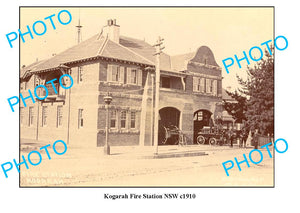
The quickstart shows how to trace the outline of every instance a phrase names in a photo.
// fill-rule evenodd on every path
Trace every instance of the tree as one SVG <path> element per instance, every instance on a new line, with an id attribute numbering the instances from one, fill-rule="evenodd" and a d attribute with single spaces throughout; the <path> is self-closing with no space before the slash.
<path id="1" fill-rule="evenodd" d="M 227 112 L 235 119 L 235 122 L 240 123 L 242 123 L 247 120 L 246 116 L 247 104 L 247 99 L 244 95 L 243 97 L 237 90 L 233 92 L 226 91 L 228 95 L 232 97 L 237 102 L 232 102 L 224 100 L 224 107 Z"/>
<path id="2" fill-rule="evenodd" d="M 236 99 L 243 110 L 241 110 L 241 117 L 245 116 L 247 125 L 251 130 L 258 129 L 262 135 L 273 134 L 274 130 L 274 56 L 274 47 L 271 47 L 271 54 L 265 49 L 265 56 L 259 61 L 255 64 L 254 68 L 247 67 L 247 80 L 244 80 L 237 75 L 238 82 L 242 86 L 234 93 L 228 95 Z M 246 100 L 246 107 L 242 106 L 244 97 Z"/>

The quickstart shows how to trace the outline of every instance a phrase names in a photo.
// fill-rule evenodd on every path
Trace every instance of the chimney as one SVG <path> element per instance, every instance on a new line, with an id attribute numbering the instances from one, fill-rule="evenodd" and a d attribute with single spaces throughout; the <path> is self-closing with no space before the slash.
<path id="1" fill-rule="evenodd" d="M 103 27 L 103 36 L 108 36 L 109 39 L 117 43 L 119 43 L 120 27 L 120 26 L 116 24 L 116 19 L 110 19 L 108 20 L 107 21 L 107 25 Z"/>

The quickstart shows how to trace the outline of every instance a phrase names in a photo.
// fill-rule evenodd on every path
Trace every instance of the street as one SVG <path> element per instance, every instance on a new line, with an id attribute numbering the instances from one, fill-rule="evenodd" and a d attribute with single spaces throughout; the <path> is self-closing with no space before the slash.
<path id="1" fill-rule="evenodd" d="M 273 159 L 275 158 L 270 159 L 266 150 L 261 150 L 263 154 L 264 158 L 261 163 L 256 165 L 251 163 L 249 159 L 250 169 L 245 162 L 239 165 L 243 171 L 239 171 L 236 164 L 229 172 L 229 176 L 227 176 L 222 165 L 223 162 L 230 160 L 234 161 L 234 156 L 241 162 L 243 159 L 243 153 L 247 156 L 252 149 L 242 149 L 237 147 L 231 148 L 227 146 L 220 146 L 196 145 L 187 147 L 169 146 L 159 147 L 159 152 L 185 152 L 198 151 L 205 152 L 205 155 L 200 156 L 153 159 L 148 159 L 144 157 L 152 156 L 153 147 L 111 147 L 112 155 L 108 156 L 103 155 L 103 147 L 91 149 L 68 149 L 67 153 L 61 156 L 53 156 L 51 160 L 47 158 L 45 153 L 42 153 L 43 161 L 39 166 L 33 167 L 31 164 L 28 170 L 21 166 L 21 177 L 20 182 L 22 187 L 31 186 L 46 186 L 61 187 L 84 186 L 139 186 L 143 187 L 152 186 L 188 186 L 192 187 L 213 186 L 217 187 L 228 186 L 273 186 Z M 253 154 L 252 159 L 259 162 L 258 155 Z M 28 152 L 22 154 L 27 155 Z"/>

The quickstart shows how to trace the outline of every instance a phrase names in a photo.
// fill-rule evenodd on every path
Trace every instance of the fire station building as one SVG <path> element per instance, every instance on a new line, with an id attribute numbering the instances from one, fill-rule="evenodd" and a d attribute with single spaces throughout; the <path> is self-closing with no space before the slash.
<path id="1" fill-rule="evenodd" d="M 104 146 L 105 136 L 106 111 L 103 97 L 109 92 L 113 99 L 109 109 L 109 140 L 111 145 L 134 145 L 149 146 L 153 145 L 151 138 L 153 127 L 153 109 L 155 81 L 155 48 L 144 41 L 120 35 L 120 29 L 115 20 L 108 20 L 107 25 L 103 27 L 100 33 L 46 60 L 36 62 L 28 66 L 22 68 L 20 77 L 21 91 L 24 97 L 29 96 L 28 89 L 33 91 L 36 86 L 42 84 L 48 88 L 48 97 L 41 101 L 37 99 L 34 104 L 28 100 L 27 107 L 20 105 L 20 138 L 49 142 L 61 139 L 71 146 L 89 147 Z M 209 47 L 201 45 L 196 52 L 172 56 L 162 53 L 160 57 L 160 67 L 159 126 L 173 125 L 178 127 L 187 136 L 189 144 L 195 143 L 195 137 L 198 131 L 204 126 L 208 126 L 222 115 L 222 82 L 221 69 L 216 62 L 213 53 Z M 66 90 L 61 87 L 58 81 L 54 82 L 58 93 L 56 94 L 51 84 L 45 83 L 55 78 L 59 79 L 62 74 L 68 74 L 72 76 L 74 83 L 71 89 Z M 159 127 L 159 135 L 163 133 Z"/>

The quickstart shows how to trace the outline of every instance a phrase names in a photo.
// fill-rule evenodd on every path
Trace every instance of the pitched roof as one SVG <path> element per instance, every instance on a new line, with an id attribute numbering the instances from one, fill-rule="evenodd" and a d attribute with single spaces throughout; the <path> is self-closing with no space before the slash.
<path id="1" fill-rule="evenodd" d="M 51 58 L 47 60 L 43 63 L 39 65 L 37 69 L 40 70 L 44 70 L 53 68 L 57 67 L 61 64 L 65 63 L 79 60 L 97 56 L 100 48 L 105 42 L 105 38 L 103 38 L 97 39 L 98 35 L 95 35 L 89 39 L 82 42 L 66 50 L 59 54 L 58 54 Z"/>
<path id="2" fill-rule="evenodd" d="M 189 53 L 183 54 L 171 56 L 171 68 L 174 70 L 178 71 L 182 71 L 187 69 L 187 62 L 192 59 L 195 55 L 196 53 L 194 52 Z"/>
<path id="3" fill-rule="evenodd" d="M 120 36 L 120 45 L 124 46 L 140 55 L 146 58 L 154 64 L 155 64 L 155 58 L 154 53 L 155 55 L 155 49 L 153 46 L 142 40 L 132 38 L 123 36 Z M 164 52 L 161 54 L 160 69 L 165 70 L 171 70 L 171 57 L 165 53 Z"/>
<path id="4" fill-rule="evenodd" d="M 154 47 L 142 40 L 135 39 L 123 36 L 120 36 L 120 40 L 119 44 L 108 39 L 108 38 L 98 34 L 90 38 L 46 60 L 34 63 L 21 70 L 21 78 L 27 70 L 32 72 L 51 69 L 67 63 L 80 60 L 98 56 L 112 58 L 144 64 L 151 65 L 155 66 L 155 56 L 154 58 L 155 49 Z M 161 70 L 171 70 L 170 60 L 170 56 L 162 52 L 161 57 Z M 33 67 L 35 69 L 28 69 Z"/>
<path id="5" fill-rule="evenodd" d="M 46 61 L 44 60 L 40 60 L 42 61 L 37 61 L 27 66 L 24 66 L 26 67 L 20 69 L 20 76 L 22 77 L 26 77 L 25 75 L 26 71 L 28 74 L 28 72 L 36 70 L 38 66 L 39 65 L 44 62 Z"/>
<path id="6" fill-rule="evenodd" d="M 62 65 L 68 65 L 68 63 L 90 58 L 99 57 L 111 58 L 148 65 L 155 66 L 155 49 L 153 46 L 142 40 L 132 38 L 124 36 L 119 36 L 119 44 L 111 40 L 101 32 L 82 42 L 50 58 L 46 60 L 36 63 L 34 63 L 21 70 L 21 78 L 27 70 L 29 72 L 43 71 L 56 68 Z M 218 66 L 215 61 L 212 51 L 207 46 L 202 46 L 195 52 L 173 56 L 163 53 L 160 56 L 160 69 L 164 71 L 173 71 L 175 72 L 187 70 L 187 62 L 194 60 L 198 62 L 204 63 L 203 60 L 207 60 L 210 65 Z"/>

